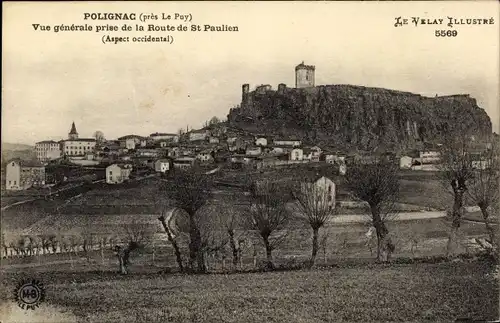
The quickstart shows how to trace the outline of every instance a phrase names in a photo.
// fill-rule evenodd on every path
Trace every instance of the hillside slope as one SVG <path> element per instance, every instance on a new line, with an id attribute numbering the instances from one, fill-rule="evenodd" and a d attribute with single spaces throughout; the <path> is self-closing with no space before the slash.
<path id="1" fill-rule="evenodd" d="M 325 142 L 336 145 L 343 145 L 360 149 L 372 149 L 382 146 L 390 148 L 412 147 L 424 141 L 440 141 L 453 127 L 480 136 L 491 135 L 492 128 L 490 118 L 483 109 L 478 106 L 476 100 L 467 95 L 458 95 L 438 97 L 427 97 L 416 94 L 379 88 L 371 88 L 349 85 L 328 85 L 302 89 L 292 88 L 282 88 L 278 91 L 268 90 L 259 90 L 243 94 L 240 107 L 231 110 L 228 116 L 229 124 L 249 131 L 286 136 L 295 136 L 310 142 Z M 452 122 L 459 116 L 459 121 Z"/>

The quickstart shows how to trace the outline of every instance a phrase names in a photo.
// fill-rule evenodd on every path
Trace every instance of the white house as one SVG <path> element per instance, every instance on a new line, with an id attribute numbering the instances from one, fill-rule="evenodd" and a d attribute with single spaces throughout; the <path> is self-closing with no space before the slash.
<path id="1" fill-rule="evenodd" d="M 267 138 L 263 137 L 257 137 L 255 140 L 255 145 L 258 146 L 263 146 L 263 147 L 267 146 L 268 143 Z"/>
<path id="2" fill-rule="evenodd" d="M 403 156 L 400 158 L 400 162 L 399 165 L 401 169 L 411 169 L 412 164 L 413 162 L 413 158 L 408 156 Z"/>
<path id="3" fill-rule="evenodd" d="M 96 139 L 92 138 L 77 138 L 73 139 L 69 139 L 62 142 L 62 153 L 66 156 L 83 156 L 86 152 L 90 151 L 94 151 L 96 146 Z"/>
<path id="4" fill-rule="evenodd" d="M 59 158 L 61 157 L 61 146 L 58 142 L 51 140 L 44 140 L 46 141 L 41 141 L 36 143 L 35 146 L 35 150 L 37 155 L 37 159 L 42 162 L 44 162 Z"/>
<path id="5" fill-rule="evenodd" d="M 46 177 L 45 172 L 45 167 L 39 162 L 31 161 L 27 161 L 16 158 L 16 159 L 11 160 L 7 163 L 6 168 L 5 184 L 7 190 L 22 190 L 27 189 L 31 187 L 41 186 L 45 184 Z"/>
<path id="6" fill-rule="evenodd" d="M 310 192 L 320 197 L 319 201 L 324 203 L 328 203 L 328 206 L 335 207 L 336 187 L 334 182 L 330 179 L 324 176 L 314 178 L 310 181 L 302 183 L 301 188 L 307 192 L 306 195 Z"/>
<path id="7" fill-rule="evenodd" d="M 290 160 L 295 161 L 300 161 L 304 159 L 303 153 L 303 149 L 299 148 L 296 148 L 292 149 L 289 156 Z"/>
<path id="8" fill-rule="evenodd" d="M 212 152 L 210 150 L 206 150 L 199 152 L 195 158 L 201 162 L 208 162 L 213 161 L 214 157 L 213 159 Z"/>
<path id="9" fill-rule="evenodd" d="M 147 142 L 146 138 L 143 137 L 138 135 L 128 135 L 118 138 L 119 143 L 122 148 L 133 149 L 140 146 L 142 147 L 146 146 Z"/>
<path id="10" fill-rule="evenodd" d="M 154 166 L 156 172 L 160 172 L 164 173 L 170 170 L 170 160 L 168 159 L 159 159 L 155 161 Z"/>
<path id="11" fill-rule="evenodd" d="M 136 145 L 136 141 L 132 138 L 126 138 L 128 139 L 120 140 L 120 146 L 122 147 L 130 150 L 135 149 Z"/>
<path id="12" fill-rule="evenodd" d="M 129 179 L 131 171 L 132 171 L 132 165 L 128 164 L 112 164 L 106 168 L 106 183 L 111 184 L 116 184 L 123 183 L 124 181 Z"/>

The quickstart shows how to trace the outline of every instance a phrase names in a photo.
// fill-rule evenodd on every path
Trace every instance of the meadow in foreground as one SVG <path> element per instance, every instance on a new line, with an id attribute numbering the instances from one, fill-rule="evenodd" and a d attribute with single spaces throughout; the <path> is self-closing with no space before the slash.
<path id="1" fill-rule="evenodd" d="M 47 290 L 45 306 L 54 306 L 73 315 L 76 321 L 83 322 L 247 322 L 391 322 L 453 321 L 459 318 L 472 318 L 480 320 L 494 319 L 498 317 L 498 283 L 492 278 L 493 264 L 485 260 L 465 260 L 456 262 L 408 264 L 348 264 L 322 269 L 317 269 L 275 272 L 201 275 L 155 274 L 136 273 L 124 276 L 117 275 L 113 272 L 32 272 L 36 277 L 44 281 Z M 12 289 L 16 282 L 30 273 L 3 273 L 2 290 Z"/>

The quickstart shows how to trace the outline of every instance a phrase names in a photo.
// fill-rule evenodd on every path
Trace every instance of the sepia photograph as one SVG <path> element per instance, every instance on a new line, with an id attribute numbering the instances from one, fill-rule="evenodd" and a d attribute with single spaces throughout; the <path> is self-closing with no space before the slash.
<path id="1" fill-rule="evenodd" d="M 0 323 L 222 322 L 241 323 L 402 322 L 499 322 L 500 102 L 500 3 L 488 1 L 210 1 L 47 2 L 9 1 L 2 2 L 2 91 L 0 261 Z"/>

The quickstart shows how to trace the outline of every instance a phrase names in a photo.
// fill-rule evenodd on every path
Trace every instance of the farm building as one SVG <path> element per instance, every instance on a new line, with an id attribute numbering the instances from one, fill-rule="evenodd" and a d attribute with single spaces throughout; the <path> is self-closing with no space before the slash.
<path id="1" fill-rule="evenodd" d="M 132 165 L 128 164 L 112 164 L 106 168 L 106 183 L 111 184 L 116 184 L 123 183 L 124 181 L 129 179 L 131 171 L 132 171 Z"/>

